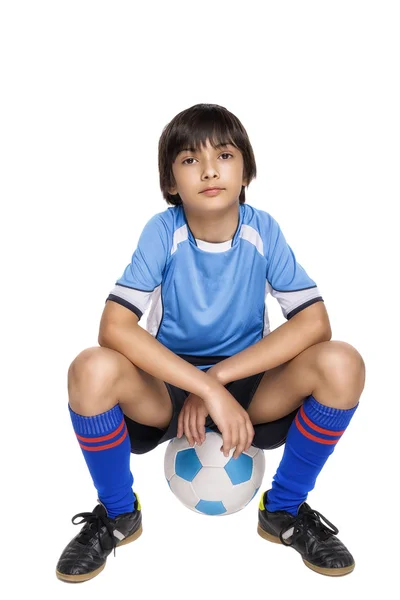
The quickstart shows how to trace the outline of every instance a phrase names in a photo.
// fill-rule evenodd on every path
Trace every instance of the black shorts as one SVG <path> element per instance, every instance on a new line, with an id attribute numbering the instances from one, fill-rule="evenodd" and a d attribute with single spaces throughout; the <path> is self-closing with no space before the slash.
<path id="1" fill-rule="evenodd" d="M 173 415 L 167 428 L 163 429 L 137 423 L 125 415 L 125 419 L 131 444 L 131 452 L 135 454 L 143 454 L 153 449 L 159 445 L 176 437 L 179 413 L 189 392 L 165 382 L 170 396 L 173 408 Z M 284 444 L 288 430 L 298 410 L 297 409 L 288 415 L 275 421 L 254 425 L 255 434 L 251 445 L 263 449 L 274 449 Z M 262 378 L 264 372 L 228 383 L 224 386 L 242 406 L 247 410 Z M 217 432 L 221 433 L 209 415 L 206 419 L 205 426 Z"/>

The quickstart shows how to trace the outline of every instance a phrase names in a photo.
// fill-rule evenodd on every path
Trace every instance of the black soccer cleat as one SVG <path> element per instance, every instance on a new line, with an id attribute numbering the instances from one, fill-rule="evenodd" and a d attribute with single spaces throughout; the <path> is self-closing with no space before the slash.
<path id="1" fill-rule="evenodd" d="M 118 515 L 113 519 L 108 517 L 105 507 L 101 503 L 97 505 L 92 512 L 85 512 L 79 513 L 72 518 L 72 523 L 77 525 L 86 522 L 81 530 L 69 543 L 62 552 L 56 567 L 56 575 L 58 579 L 68 582 L 81 582 L 86 581 L 96 576 L 104 569 L 108 555 L 114 548 L 114 557 L 116 547 L 132 542 L 142 535 L 142 514 L 140 502 L 136 493 L 136 498 L 133 511 Z M 80 521 L 74 523 L 76 517 L 83 517 Z"/>
<path id="2" fill-rule="evenodd" d="M 294 516 L 286 511 L 269 512 L 265 507 L 267 502 L 267 491 L 261 497 L 258 514 L 258 534 L 265 539 L 275 543 L 281 543 L 287 546 L 291 546 L 301 554 L 303 561 L 307 567 L 321 574 L 331 576 L 341 576 L 351 573 L 355 566 L 353 557 L 344 545 L 336 536 L 339 530 L 320 513 L 311 509 L 309 505 L 304 502 L 299 507 L 298 514 Z M 322 519 L 328 526 L 321 522 Z"/>

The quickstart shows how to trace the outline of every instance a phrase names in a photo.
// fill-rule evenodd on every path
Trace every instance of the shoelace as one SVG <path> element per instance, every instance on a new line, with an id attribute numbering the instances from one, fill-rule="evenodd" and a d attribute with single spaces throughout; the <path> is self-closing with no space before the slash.
<path id="1" fill-rule="evenodd" d="M 315 510 L 309 510 L 293 518 L 280 532 L 279 537 L 282 543 L 287 546 L 291 546 L 299 539 L 306 536 L 307 528 L 310 527 L 315 530 L 321 539 L 326 539 L 332 535 L 338 534 L 339 530 L 320 513 Z M 293 533 L 289 536 L 285 536 L 291 538 L 290 543 L 285 539 L 284 534 L 289 532 L 293 527 Z M 323 521 L 327 524 L 325 525 L 322 521 Z"/>
<path id="2" fill-rule="evenodd" d="M 85 543 L 91 539 L 94 529 L 93 525 L 97 525 L 97 529 L 99 544 L 104 553 L 105 549 L 102 544 L 101 539 L 100 530 L 102 525 L 104 525 L 111 538 L 114 552 L 114 558 L 116 555 L 116 543 L 113 534 L 113 530 L 106 518 L 99 514 L 92 512 L 83 512 L 75 515 L 72 519 L 72 523 L 75 525 L 79 525 L 83 523 L 89 523 L 89 528 L 82 531 L 79 537 L 79 541 Z M 82 517 L 81 521 L 75 522 L 76 517 Z"/>

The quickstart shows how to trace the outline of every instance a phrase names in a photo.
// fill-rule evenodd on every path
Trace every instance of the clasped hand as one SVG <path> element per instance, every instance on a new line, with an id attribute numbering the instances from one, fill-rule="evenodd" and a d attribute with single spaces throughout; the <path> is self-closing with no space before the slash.
<path id="1" fill-rule="evenodd" d="M 232 457 L 236 459 L 244 450 L 248 450 L 254 437 L 254 429 L 248 414 L 225 387 L 221 386 L 209 399 L 204 399 L 192 393 L 188 395 L 179 414 L 177 435 L 178 439 L 185 434 L 191 447 L 196 443 L 200 446 L 205 440 L 205 420 L 209 413 L 223 436 L 223 444 L 221 450 L 227 458 L 232 447 L 236 449 Z"/>

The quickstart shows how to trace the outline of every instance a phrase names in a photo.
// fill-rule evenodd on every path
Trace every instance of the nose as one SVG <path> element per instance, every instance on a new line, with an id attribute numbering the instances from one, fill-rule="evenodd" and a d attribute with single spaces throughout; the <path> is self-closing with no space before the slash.
<path id="1" fill-rule="evenodd" d="M 219 174 L 217 169 L 213 162 L 214 161 L 208 160 L 205 165 L 202 176 L 202 179 L 207 179 L 218 178 Z"/>

